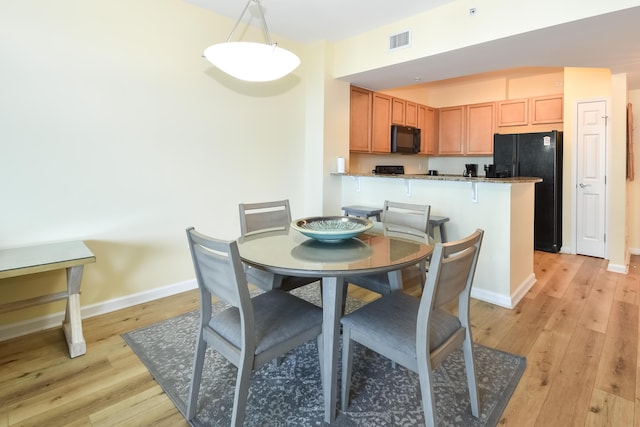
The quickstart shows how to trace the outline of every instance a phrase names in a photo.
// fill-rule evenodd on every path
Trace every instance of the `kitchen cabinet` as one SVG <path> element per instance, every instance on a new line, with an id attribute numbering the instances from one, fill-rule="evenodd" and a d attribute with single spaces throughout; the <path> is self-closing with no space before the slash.
<path id="1" fill-rule="evenodd" d="M 495 131 L 495 102 L 448 107 L 439 109 L 438 155 L 491 155 L 493 151 L 493 135 Z"/>
<path id="2" fill-rule="evenodd" d="M 406 101 L 405 110 L 405 125 L 408 126 L 417 127 L 418 105 L 416 102 Z"/>
<path id="3" fill-rule="evenodd" d="M 350 94 L 350 151 L 359 152 L 371 152 L 372 112 L 372 92 L 368 90 L 352 86 Z"/>
<path id="4" fill-rule="evenodd" d="M 497 126 L 500 127 L 537 125 L 540 124 L 563 123 L 563 95 L 560 94 L 537 97 L 498 101 Z"/>
<path id="5" fill-rule="evenodd" d="M 381 93 L 373 92 L 372 95 L 372 125 L 371 148 L 371 152 L 380 153 L 390 153 L 391 144 L 390 141 L 390 133 L 392 106 L 392 98 L 389 96 Z"/>
<path id="6" fill-rule="evenodd" d="M 465 154 L 470 155 L 493 155 L 493 136 L 495 132 L 495 102 L 487 103 L 475 104 L 466 106 L 466 125 Z"/>
<path id="7" fill-rule="evenodd" d="M 406 103 L 404 100 L 397 98 L 392 98 L 392 105 L 391 124 L 405 125 L 405 111 Z"/>
<path id="8" fill-rule="evenodd" d="M 463 144 L 465 120 L 465 110 L 464 106 L 456 106 L 452 107 L 447 107 L 439 109 L 438 144 L 438 155 L 462 155 L 464 146 Z"/>
<path id="9" fill-rule="evenodd" d="M 531 113 L 530 124 L 563 123 L 563 94 L 558 95 L 554 95 L 532 98 L 530 99 L 531 109 Z"/>
<path id="10" fill-rule="evenodd" d="M 435 124 L 436 122 L 436 109 L 422 105 L 417 105 L 417 126 L 421 131 L 421 149 L 420 154 L 434 155 L 437 153 L 436 146 Z"/>
<path id="11" fill-rule="evenodd" d="M 417 116 L 418 112 L 417 107 L 417 103 L 409 101 L 404 100 L 399 98 L 392 98 L 392 114 L 391 123 L 394 124 L 417 127 Z"/>
<path id="12" fill-rule="evenodd" d="M 527 97 L 522 99 L 518 99 L 499 101 L 497 104 L 498 111 L 497 112 L 497 126 L 500 127 L 516 126 L 527 125 L 529 120 L 528 109 L 529 101 Z"/>

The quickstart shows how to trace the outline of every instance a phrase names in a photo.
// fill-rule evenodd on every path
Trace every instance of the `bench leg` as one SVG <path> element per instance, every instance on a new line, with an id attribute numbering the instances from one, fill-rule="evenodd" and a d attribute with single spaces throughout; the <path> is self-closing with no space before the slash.
<path id="1" fill-rule="evenodd" d="M 83 269 L 83 265 L 67 268 L 67 287 L 68 295 L 66 307 L 65 318 L 62 325 L 69 349 L 70 357 L 73 358 L 82 355 L 86 353 L 86 343 L 83 336 L 82 327 L 82 323 L 80 305 L 80 286 Z"/>
<path id="2" fill-rule="evenodd" d="M 442 244 L 443 243 L 447 243 L 448 240 L 447 239 L 445 228 L 445 224 L 444 223 L 439 225 L 440 235 Z"/>

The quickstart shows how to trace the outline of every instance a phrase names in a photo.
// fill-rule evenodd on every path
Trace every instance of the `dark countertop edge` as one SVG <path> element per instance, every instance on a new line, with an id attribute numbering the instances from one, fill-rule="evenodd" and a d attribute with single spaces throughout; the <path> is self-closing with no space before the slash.
<path id="1" fill-rule="evenodd" d="M 506 178 L 466 177 L 459 175 L 440 175 L 434 176 L 423 174 L 384 174 L 362 173 L 331 173 L 331 175 L 340 176 L 363 177 L 390 178 L 394 178 L 422 180 L 441 181 L 470 182 L 508 184 L 535 183 L 542 182 L 542 178 L 534 177 L 514 177 Z"/>

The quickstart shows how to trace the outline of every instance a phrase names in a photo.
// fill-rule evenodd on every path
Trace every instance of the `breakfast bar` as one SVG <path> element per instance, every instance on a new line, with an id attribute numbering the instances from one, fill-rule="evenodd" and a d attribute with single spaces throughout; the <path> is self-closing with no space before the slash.
<path id="1" fill-rule="evenodd" d="M 485 230 L 482 253 L 479 259 L 471 297 L 512 309 L 520 301 L 535 282 L 533 266 L 534 238 L 534 211 L 535 185 L 542 179 L 534 177 L 495 178 L 475 177 L 466 177 L 459 175 L 432 175 L 409 174 L 379 175 L 371 173 L 334 174 L 335 179 L 341 179 L 341 206 L 361 206 L 378 207 L 383 206 L 385 200 L 409 203 L 430 204 L 431 215 L 450 218 L 446 224 L 448 241 L 453 241 L 471 233 L 478 228 Z"/>

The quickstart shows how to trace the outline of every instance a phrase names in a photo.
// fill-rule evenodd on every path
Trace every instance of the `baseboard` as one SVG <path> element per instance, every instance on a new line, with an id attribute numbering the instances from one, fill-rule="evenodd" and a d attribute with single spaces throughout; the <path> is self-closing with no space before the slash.
<path id="1" fill-rule="evenodd" d="M 640 255 L 640 248 L 629 248 L 629 251 L 630 255 Z"/>
<path id="2" fill-rule="evenodd" d="M 531 288 L 535 284 L 536 280 L 535 276 L 532 272 L 518 287 L 514 293 L 510 296 L 507 296 L 482 289 L 472 288 L 471 297 L 477 299 L 496 305 L 506 308 L 511 309 L 515 307 Z"/>
<path id="3" fill-rule="evenodd" d="M 625 258 L 625 263 L 624 265 L 608 263 L 607 270 L 608 271 L 623 274 L 628 274 L 628 268 L 629 268 L 631 252 L 627 251 Z"/>
<path id="4" fill-rule="evenodd" d="M 533 287 L 537 280 L 534 273 L 531 273 L 518 287 L 511 295 L 511 308 L 513 308 L 525 297 L 529 290 Z"/>
<path id="5" fill-rule="evenodd" d="M 193 280 L 186 281 L 126 296 L 87 306 L 81 308 L 81 314 L 83 319 L 115 311 L 169 296 L 197 288 L 197 284 L 194 278 Z M 56 327 L 60 327 L 64 318 L 64 311 L 59 312 L 36 318 L 4 325 L 0 325 L 0 341 L 3 341 L 47 329 Z"/>

